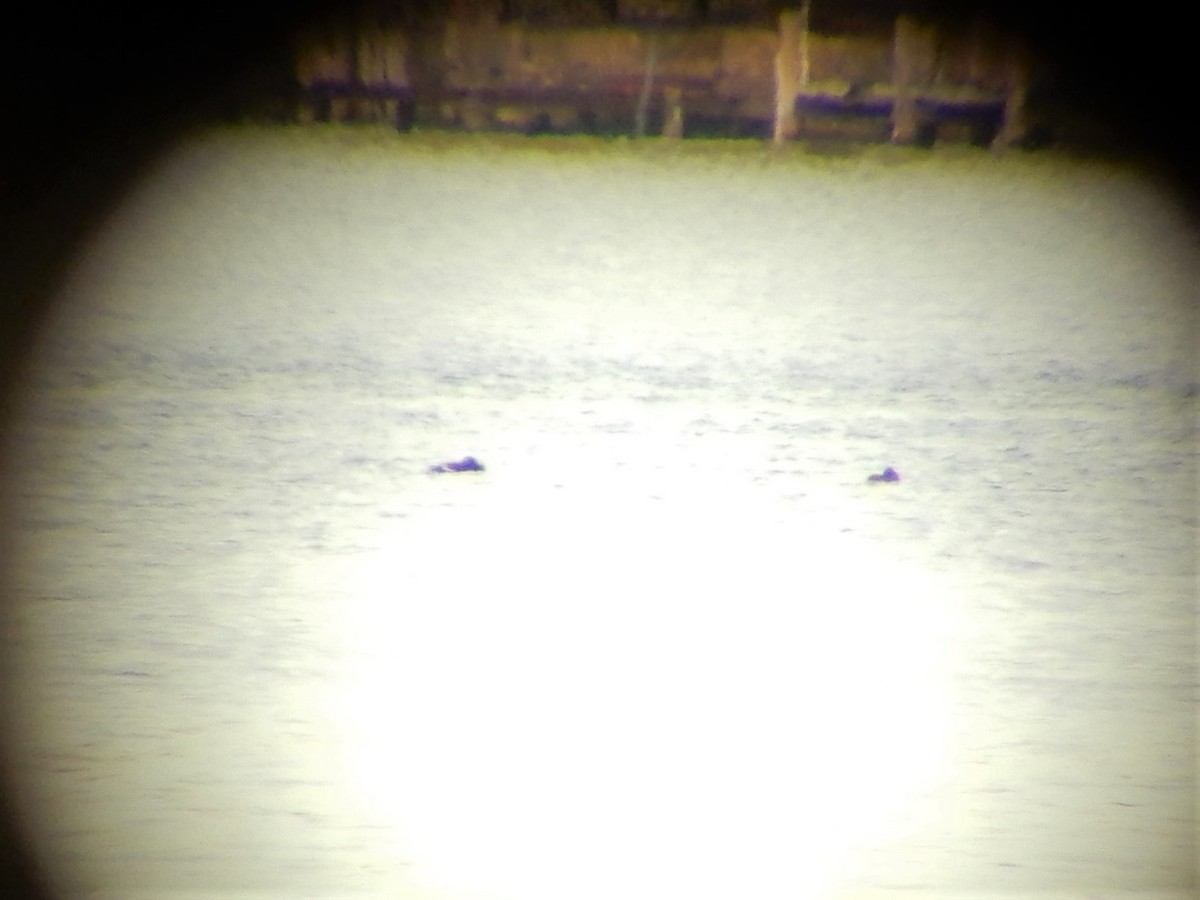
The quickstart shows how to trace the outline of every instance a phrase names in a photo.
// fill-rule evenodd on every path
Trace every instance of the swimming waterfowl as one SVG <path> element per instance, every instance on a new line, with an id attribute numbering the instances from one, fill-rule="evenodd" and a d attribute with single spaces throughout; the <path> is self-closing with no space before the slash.
<path id="1" fill-rule="evenodd" d="M 899 474 L 893 467 L 888 467 L 881 473 L 869 475 L 867 482 L 897 482 L 901 480 Z"/>
<path id="2" fill-rule="evenodd" d="M 444 464 L 431 466 L 429 470 L 432 473 L 440 473 L 470 471 L 485 471 L 484 466 L 477 461 L 474 457 L 468 456 L 459 461 L 449 462 Z"/>

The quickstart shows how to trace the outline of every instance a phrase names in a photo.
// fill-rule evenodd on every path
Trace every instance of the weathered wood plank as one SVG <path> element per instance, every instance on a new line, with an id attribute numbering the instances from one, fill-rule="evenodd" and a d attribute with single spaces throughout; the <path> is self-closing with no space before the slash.
<path id="1" fill-rule="evenodd" d="M 803 89 L 808 74 L 807 37 L 808 3 L 801 8 L 785 10 L 780 13 L 778 41 L 775 57 L 775 98 L 773 142 L 777 145 L 796 136 L 799 126 L 796 114 L 796 99 Z"/>
<path id="2" fill-rule="evenodd" d="M 916 140 L 919 126 L 917 104 L 918 97 L 932 80 L 936 56 L 936 30 L 934 26 L 921 24 L 909 15 L 901 15 L 896 20 L 894 38 L 893 78 L 894 94 L 892 140 L 896 143 L 911 143 Z"/>

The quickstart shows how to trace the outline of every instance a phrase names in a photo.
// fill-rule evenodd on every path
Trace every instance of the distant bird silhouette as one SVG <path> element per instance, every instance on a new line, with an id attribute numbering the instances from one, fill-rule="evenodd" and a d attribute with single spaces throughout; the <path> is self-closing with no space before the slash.
<path id="1" fill-rule="evenodd" d="M 901 480 L 898 472 L 893 467 L 887 467 L 882 473 L 869 475 L 867 481 L 872 483 L 881 482 L 898 482 Z"/>
<path id="2" fill-rule="evenodd" d="M 431 466 L 429 470 L 432 473 L 441 473 L 471 471 L 484 471 L 485 467 L 473 457 L 468 456 L 459 461 L 449 462 L 444 464 Z"/>

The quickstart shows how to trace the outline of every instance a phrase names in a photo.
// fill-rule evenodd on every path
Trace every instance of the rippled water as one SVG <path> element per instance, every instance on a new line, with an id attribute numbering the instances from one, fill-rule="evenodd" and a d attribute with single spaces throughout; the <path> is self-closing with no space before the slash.
<path id="1" fill-rule="evenodd" d="M 187 141 L 115 212 L 66 287 L 14 433 L 18 602 L 5 630 L 5 666 L 16 683 L 9 754 L 25 811 L 66 891 L 103 896 L 371 895 L 421 898 L 959 896 L 965 893 L 1186 896 L 1195 883 L 1195 235 L 1160 187 L 1128 170 L 1049 157 L 883 152 L 832 160 L 741 146 L 390 138 L 336 131 L 218 132 Z M 428 467 L 471 453 L 487 472 L 432 476 Z M 866 484 L 886 464 L 901 470 L 899 485 Z"/>

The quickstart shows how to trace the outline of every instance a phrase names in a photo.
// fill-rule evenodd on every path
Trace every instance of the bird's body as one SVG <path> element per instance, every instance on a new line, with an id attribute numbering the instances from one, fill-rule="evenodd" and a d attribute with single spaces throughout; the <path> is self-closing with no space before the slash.
<path id="1" fill-rule="evenodd" d="M 869 475 L 867 481 L 872 483 L 885 482 L 897 482 L 901 480 L 899 474 L 893 467 L 888 467 L 881 473 L 873 474 Z"/>
<path id="2" fill-rule="evenodd" d="M 432 473 L 441 473 L 471 471 L 485 471 L 484 466 L 477 461 L 474 457 L 468 456 L 461 460 L 433 466 L 428 470 Z"/>

